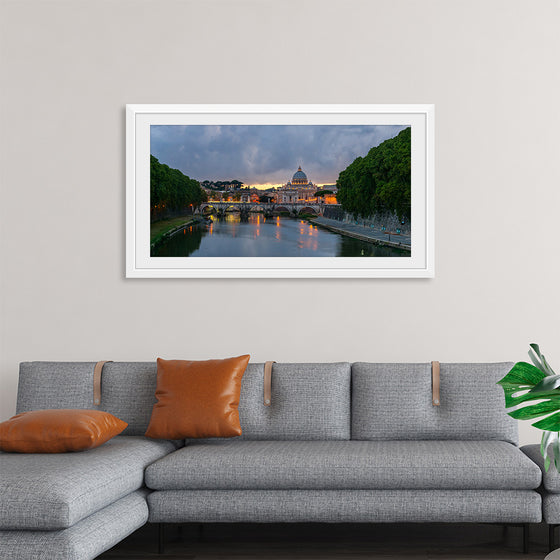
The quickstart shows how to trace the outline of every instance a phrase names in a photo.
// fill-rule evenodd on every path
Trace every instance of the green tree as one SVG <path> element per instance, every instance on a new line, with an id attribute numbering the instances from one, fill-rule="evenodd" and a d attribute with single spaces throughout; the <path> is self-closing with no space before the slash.
<path id="1" fill-rule="evenodd" d="M 385 211 L 396 213 L 400 219 L 405 218 L 410 219 L 411 205 L 411 129 L 408 127 L 392 138 L 371 149 L 365 157 L 358 157 L 344 170 L 340 173 L 337 182 L 337 199 L 345 211 L 352 213 L 356 216 L 367 217 L 377 212 Z"/>
<path id="2" fill-rule="evenodd" d="M 152 155 L 150 161 L 150 201 L 152 212 L 162 216 L 168 211 L 179 211 L 187 208 L 191 205 L 195 207 L 207 200 L 207 196 L 205 192 L 201 187 L 199 182 L 183 174 L 180 170 L 171 168 L 165 164 L 160 163 L 159 160 Z"/>

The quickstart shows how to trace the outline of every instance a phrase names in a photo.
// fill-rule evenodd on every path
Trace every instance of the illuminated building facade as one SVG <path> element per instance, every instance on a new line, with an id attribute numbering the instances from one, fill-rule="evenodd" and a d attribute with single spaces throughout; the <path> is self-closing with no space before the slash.
<path id="1" fill-rule="evenodd" d="M 316 202 L 315 193 L 317 189 L 316 185 L 309 181 L 306 174 L 302 170 L 300 165 L 290 181 L 278 189 L 277 194 L 277 202 L 281 203 Z"/>

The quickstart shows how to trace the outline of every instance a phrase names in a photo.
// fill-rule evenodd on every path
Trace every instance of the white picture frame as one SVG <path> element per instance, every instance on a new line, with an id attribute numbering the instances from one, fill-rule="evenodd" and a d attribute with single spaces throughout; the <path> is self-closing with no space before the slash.
<path id="1" fill-rule="evenodd" d="M 224 105 L 128 104 L 126 108 L 126 278 L 413 278 L 428 278 L 434 276 L 434 106 L 429 104 L 407 105 Z M 411 125 L 411 256 L 398 257 L 150 257 L 150 125 L 187 125 L 229 125 L 252 124 L 283 125 L 343 124 L 374 125 Z"/>

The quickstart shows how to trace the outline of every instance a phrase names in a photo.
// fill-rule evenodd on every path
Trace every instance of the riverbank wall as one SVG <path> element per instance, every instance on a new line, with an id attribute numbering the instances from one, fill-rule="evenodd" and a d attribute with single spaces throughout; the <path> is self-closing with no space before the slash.
<path id="1" fill-rule="evenodd" d="M 409 219 L 405 218 L 400 219 L 396 214 L 387 212 L 377 213 L 367 218 L 356 218 L 351 214 L 345 211 L 340 207 L 325 207 L 323 216 L 328 219 L 339 221 L 342 224 L 347 224 L 358 225 L 367 228 L 383 231 L 398 232 L 403 235 L 411 235 L 411 224 Z"/>
<path id="2" fill-rule="evenodd" d="M 312 224 L 318 225 L 336 233 L 378 245 L 401 249 L 405 251 L 411 251 L 411 240 L 410 235 L 398 234 L 391 232 L 375 230 L 370 227 L 347 223 L 337 220 L 321 217 L 309 219 Z"/>

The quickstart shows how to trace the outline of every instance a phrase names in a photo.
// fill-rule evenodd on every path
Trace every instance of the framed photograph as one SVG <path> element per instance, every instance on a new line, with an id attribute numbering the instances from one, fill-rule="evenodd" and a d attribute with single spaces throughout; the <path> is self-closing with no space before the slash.
<path id="1" fill-rule="evenodd" d="M 252 277 L 264 278 L 315 277 L 373 278 L 434 276 L 434 105 L 126 105 L 126 276 L 135 278 Z"/>

